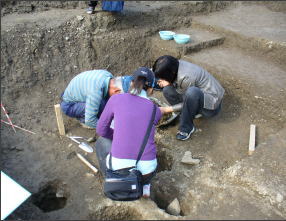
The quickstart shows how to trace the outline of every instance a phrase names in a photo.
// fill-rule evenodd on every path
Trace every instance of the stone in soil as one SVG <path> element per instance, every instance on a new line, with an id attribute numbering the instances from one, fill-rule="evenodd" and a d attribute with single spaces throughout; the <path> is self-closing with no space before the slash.
<path id="1" fill-rule="evenodd" d="M 170 204 L 167 208 L 166 210 L 169 214 L 177 216 L 180 215 L 180 211 L 181 211 L 179 202 L 177 198 L 175 198 Z"/>

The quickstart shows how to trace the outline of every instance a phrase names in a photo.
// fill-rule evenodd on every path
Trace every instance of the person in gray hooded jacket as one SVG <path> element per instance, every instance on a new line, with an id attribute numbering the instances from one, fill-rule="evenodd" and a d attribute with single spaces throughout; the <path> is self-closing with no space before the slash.
<path id="1" fill-rule="evenodd" d="M 225 91 L 218 81 L 206 70 L 199 66 L 183 60 L 179 60 L 169 55 L 165 55 L 158 58 L 155 62 L 152 69 L 158 79 L 158 83 L 161 88 L 163 88 L 163 94 L 167 101 L 171 104 L 170 111 L 181 111 L 179 130 L 176 137 L 180 140 L 187 140 L 195 130 L 193 123 L 193 119 L 203 116 L 206 117 L 211 117 L 217 114 L 220 110 L 223 97 Z"/>

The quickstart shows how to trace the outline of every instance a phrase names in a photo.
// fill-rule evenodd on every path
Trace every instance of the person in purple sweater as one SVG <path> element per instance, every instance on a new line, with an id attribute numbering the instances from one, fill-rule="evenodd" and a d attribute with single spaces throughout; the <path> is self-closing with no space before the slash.
<path id="1" fill-rule="evenodd" d="M 152 94 L 155 80 L 154 73 L 149 69 L 145 67 L 141 67 L 133 73 L 133 79 L 128 93 L 118 94 L 111 97 L 107 103 L 99 119 L 96 130 L 97 134 L 100 136 L 95 145 L 97 158 L 103 175 L 105 174 L 106 168 L 109 168 L 109 163 L 110 151 L 112 156 L 112 169 L 116 170 L 134 166 L 142 143 L 149 123 L 151 118 L 153 107 L 153 103 L 147 96 Z M 168 108 L 160 107 L 160 108 L 156 106 L 156 115 L 150 135 L 141 158 L 137 165 L 137 169 L 143 174 L 143 197 L 150 197 L 150 182 L 155 173 L 157 167 L 156 148 L 154 138 L 156 124 L 157 125 L 163 114 L 168 112 Z M 110 124 L 114 120 L 114 125 Z"/>

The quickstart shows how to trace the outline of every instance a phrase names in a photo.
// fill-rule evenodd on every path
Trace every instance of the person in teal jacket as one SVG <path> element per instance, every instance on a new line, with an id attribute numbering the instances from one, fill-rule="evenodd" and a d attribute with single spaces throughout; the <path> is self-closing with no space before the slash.
<path id="1" fill-rule="evenodd" d="M 103 110 L 108 99 L 114 94 L 121 92 L 119 88 L 115 85 L 113 75 L 109 72 L 105 70 L 92 70 L 90 71 L 86 71 L 79 74 L 73 78 L 65 90 L 62 96 L 61 109 L 67 116 L 71 117 L 76 118 L 86 127 L 92 128 L 96 128 L 97 122 Z"/>

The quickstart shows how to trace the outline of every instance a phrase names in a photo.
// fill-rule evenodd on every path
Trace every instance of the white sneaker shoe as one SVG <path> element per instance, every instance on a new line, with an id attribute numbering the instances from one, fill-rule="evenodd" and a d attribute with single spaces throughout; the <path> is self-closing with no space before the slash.
<path id="1" fill-rule="evenodd" d="M 202 114 L 197 114 L 196 116 L 195 114 L 195 119 L 201 118 L 202 116 Z"/>
<path id="2" fill-rule="evenodd" d="M 151 184 L 145 184 L 147 185 L 143 185 L 143 197 L 145 198 L 149 198 L 150 196 L 150 190 Z"/>
<path id="3" fill-rule="evenodd" d="M 94 12 L 95 8 L 91 6 L 89 6 L 86 11 L 87 14 L 94 14 Z"/>

